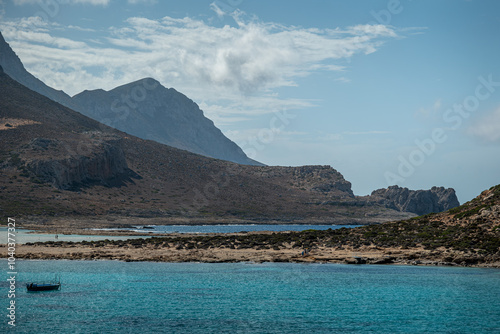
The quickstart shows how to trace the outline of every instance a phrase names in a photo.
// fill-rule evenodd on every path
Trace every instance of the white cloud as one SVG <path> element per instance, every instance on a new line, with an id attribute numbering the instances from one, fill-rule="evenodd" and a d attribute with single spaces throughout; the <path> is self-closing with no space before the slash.
<path id="1" fill-rule="evenodd" d="M 226 13 L 214 2 L 210 4 L 210 9 L 215 12 L 218 17 L 221 18 L 226 14 Z"/>
<path id="2" fill-rule="evenodd" d="M 374 52 L 388 39 L 398 36 L 391 27 L 380 25 L 362 25 L 333 29 L 302 28 L 258 21 L 254 19 L 246 19 L 244 12 L 236 11 L 231 14 L 236 24 L 232 26 L 217 27 L 196 19 L 166 17 L 154 20 L 140 17 L 129 18 L 121 27 L 111 27 L 105 35 L 85 29 L 86 39 L 74 40 L 57 36 L 61 27 L 37 18 L 30 18 L 0 23 L 4 36 L 21 59 L 29 71 L 49 85 L 73 95 L 83 90 L 100 88 L 107 89 L 148 76 L 153 77 L 169 87 L 174 87 L 200 103 L 210 117 L 228 122 L 243 119 L 249 115 L 271 113 L 283 107 L 290 110 L 312 106 L 313 102 L 296 99 L 284 100 L 270 94 L 274 88 L 297 85 L 296 80 L 317 71 L 343 72 L 345 68 L 334 63 L 338 60 L 356 55 Z M 108 4 L 108 1 L 94 1 L 75 0 L 70 3 Z M 31 0 L 16 0 L 21 3 Z M 66 28 L 79 29 L 73 26 Z"/>
<path id="3" fill-rule="evenodd" d="M 110 0 L 57 0 L 57 4 L 61 5 L 65 5 L 70 4 L 68 5 L 79 4 L 86 4 L 97 5 L 106 6 L 109 4 Z M 39 0 L 14 0 L 14 4 L 16 5 L 33 4 L 38 4 L 42 2 Z"/>
<path id="4" fill-rule="evenodd" d="M 476 137 L 486 142 L 495 143 L 500 142 L 500 107 L 492 112 L 486 115 L 481 118 L 473 125 L 468 128 L 467 131 L 468 134 Z"/>
<path id="5" fill-rule="evenodd" d="M 351 79 L 347 78 L 343 76 L 341 77 L 340 77 L 334 80 L 337 81 L 345 83 L 350 83 L 351 81 Z"/>
<path id="6" fill-rule="evenodd" d="M 128 0 L 128 3 L 131 4 L 155 4 L 159 2 L 156 0 Z"/>
<path id="7" fill-rule="evenodd" d="M 336 59 L 349 57 L 356 53 L 370 53 L 376 49 L 384 37 L 392 36 L 391 30 L 379 28 L 370 29 L 365 26 L 359 26 L 340 31 L 333 35 L 328 31 L 302 29 L 252 21 L 244 22 L 237 17 L 238 27 L 226 26 L 219 28 L 207 25 L 203 22 L 188 18 L 176 19 L 166 17 L 159 21 L 142 18 L 132 18 L 128 20 L 130 31 L 116 30 L 117 36 L 109 40 L 117 46 L 133 46 L 153 54 L 156 62 L 166 63 L 170 69 L 176 69 L 180 74 L 192 78 L 193 82 L 215 85 L 229 89 L 236 89 L 246 94 L 281 86 L 294 85 L 294 78 L 305 75 L 321 66 L 328 70 L 338 70 L 342 68 L 326 63 Z"/>
<path id="8" fill-rule="evenodd" d="M 389 134 L 390 132 L 388 131 L 373 130 L 369 131 L 360 131 L 356 132 L 348 131 L 343 132 L 343 134 L 350 135 L 374 135 L 385 134 Z"/>
<path id="9" fill-rule="evenodd" d="M 67 25 L 67 28 L 79 31 L 90 32 L 94 32 L 97 30 L 89 28 L 85 28 L 78 26 L 69 25 L 68 27 Z"/>

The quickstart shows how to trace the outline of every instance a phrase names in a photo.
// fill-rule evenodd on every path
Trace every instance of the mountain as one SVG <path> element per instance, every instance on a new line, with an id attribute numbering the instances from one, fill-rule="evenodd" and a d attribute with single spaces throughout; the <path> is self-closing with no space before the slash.
<path id="1" fill-rule="evenodd" d="M 108 92 L 101 90 L 85 91 L 72 98 L 64 92 L 53 89 L 26 71 L 22 63 L 0 33 L 0 65 L 9 76 L 26 87 L 63 105 L 101 122 L 144 139 L 148 139 L 210 157 L 250 165 L 263 165 L 247 157 L 243 151 L 217 128 L 212 121 L 204 116 L 198 105 L 184 95 L 171 88 L 167 89 L 154 79 L 147 78 L 118 87 Z"/>
<path id="2" fill-rule="evenodd" d="M 0 175 L 0 211 L 6 216 L 61 217 L 128 217 L 149 217 L 168 220 L 175 219 L 203 222 L 237 221 L 252 222 L 370 223 L 413 216 L 375 204 L 365 205 L 353 195 L 350 183 L 337 171 L 329 166 L 276 167 L 242 165 L 199 155 L 148 140 L 144 140 L 112 128 L 61 105 L 23 86 L 0 71 Z"/>
<path id="3" fill-rule="evenodd" d="M 1 69 L 2 89 L 0 99 L 0 165 L 2 190 L 10 189 L 11 194 L 0 207 L 9 212 L 51 215 L 69 214 L 82 215 L 125 215 L 164 216 L 194 215 L 198 217 L 234 217 L 265 220 L 362 223 L 383 221 L 411 216 L 408 212 L 421 212 L 421 203 L 408 205 L 390 196 L 357 197 L 353 195 L 350 183 L 338 172 L 329 166 L 267 167 L 247 158 L 238 146 L 229 140 L 206 118 L 196 104 L 181 93 L 161 86 L 157 81 L 147 78 L 109 91 L 99 90 L 82 92 L 70 100 L 63 92 L 53 90 L 27 72 L 20 61 L 2 37 L 0 43 L 0 65 L 6 65 L 17 81 L 24 81 L 29 88 L 17 83 Z M 90 110 L 98 118 L 109 124 L 154 140 L 143 140 L 117 130 L 82 115 Z M 434 211 L 440 208 L 441 199 L 435 197 L 427 207 Z M 199 153 L 205 157 L 157 143 L 164 140 L 171 145 Z M 217 156 L 227 161 L 212 159 L 205 156 Z M 60 104 L 80 110 L 81 114 Z M 428 202 L 427 197 L 415 196 Z M 231 160 L 247 166 L 232 164 Z M 61 104 L 50 102 L 59 99 Z M 49 97 L 44 99 L 38 92 Z"/>
<path id="4" fill-rule="evenodd" d="M 120 130 L 144 139 L 150 139 L 171 146 L 206 156 L 247 165 L 263 165 L 248 158 L 242 150 L 233 142 L 223 135 L 213 122 L 204 116 L 198 105 L 181 93 L 172 88 L 168 89 L 152 78 L 146 78 L 116 88 L 110 91 L 99 90 L 85 91 L 73 97 L 73 102 L 77 105 L 76 110 L 87 116 Z"/>
<path id="5" fill-rule="evenodd" d="M 450 188 L 446 189 L 443 187 L 433 187 L 429 190 L 411 190 L 397 186 L 390 186 L 389 188 L 374 190 L 368 198 L 369 201 L 373 201 L 386 207 L 404 212 L 412 212 L 418 215 L 424 215 L 434 212 L 436 213 L 448 210 L 456 207 L 460 205 L 454 189 Z"/>
<path id="6" fill-rule="evenodd" d="M 63 105 L 70 107 L 75 107 L 71 101 L 71 97 L 62 91 L 56 90 L 48 86 L 28 72 L 20 60 L 0 33 L 0 64 L 5 72 L 7 74 L 13 79 L 32 90 L 53 100 Z"/>

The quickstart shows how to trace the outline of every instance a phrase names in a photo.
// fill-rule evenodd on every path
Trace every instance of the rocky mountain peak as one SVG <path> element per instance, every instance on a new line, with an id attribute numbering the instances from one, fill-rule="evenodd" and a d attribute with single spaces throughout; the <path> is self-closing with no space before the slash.
<path id="1" fill-rule="evenodd" d="M 166 88 L 153 78 L 145 78 L 117 87 L 109 91 L 97 90 L 83 92 L 74 96 L 73 100 L 77 106 L 76 110 L 83 114 L 120 130 L 144 139 L 148 139 L 177 148 L 210 157 L 248 165 L 263 165 L 245 156 L 244 152 L 233 142 L 223 135 L 213 122 L 204 116 L 203 112 L 195 102 L 173 88 Z"/>

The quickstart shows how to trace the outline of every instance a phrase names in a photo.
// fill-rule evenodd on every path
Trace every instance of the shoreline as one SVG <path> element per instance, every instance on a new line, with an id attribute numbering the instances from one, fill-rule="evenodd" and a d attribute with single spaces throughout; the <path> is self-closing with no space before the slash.
<path id="1" fill-rule="evenodd" d="M 263 249 L 262 245 L 249 248 L 233 249 L 225 246 L 202 248 L 191 248 L 189 244 L 196 237 L 183 235 L 144 239 L 125 240 L 121 242 L 113 241 L 105 242 L 101 241 L 91 242 L 40 242 L 16 245 L 16 259 L 49 260 L 115 260 L 129 262 L 169 262 L 173 263 L 186 262 L 219 263 L 253 262 L 257 263 L 270 262 L 351 264 L 355 265 L 366 264 L 391 265 L 448 266 L 491 268 L 500 268 L 500 261 L 496 259 L 487 259 L 474 263 L 477 259 L 472 254 L 444 249 L 434 250 L 427 250 L 421 247 L 407 249 L 397 248 L 382 248 L 371 245 L 355 248 L 346 246 L 336 247 L 315 246 L 310 249 L 297 248 L 287 244 L 277 249 Z M 228 237 L 221 234 L 206 236 L 207 240 L 217 240 L 221 237 Z M 0 244 L 0 253 L 7 254 L 7 245 Z M 161 245 L 153 239 L 162 240 L 169 243 Z M 188 246 L 180 246 L 183 241 Z M 255 236 L 262 236 L 261 232 Z M 6 258 L 3 254 L 1 258 Z"/>
<path id="2" fill-rule="evenodd" d="M 225 249 L 212 250 L 208 252 L 191 251 L 185 252 L 176 251 L 169 254 L 148 251 L 136 253 L 122 252 L 111 249 L 104 251 L 98 251 L 81 247 L 74 247 L 70 250 L 63 251 L 59 248 L 39 246 L 16 248 L 16 259 L 21 260 L 72 260 L 89 261 L 110 260 L 128 262 L 154 262 L 177 263 L 242 263 L 246 262 L 261 263 L 309 263 L 332 264 L 369 265 L 402 265 L 425 266 L 485 268 L 500 269 L 500 262 L 471 264 L 459 264 L 452 262 L 444 262 L 441 256 L 434 254 L 426 254 L 426 256 L 418 256 L 419 251 L 409 252 L 403 252 L 399 250 L 378 252 L 363 251 L 359 252 L 346 252 L 326 251 L 320 256 L 316 252 L 302 257 L 299 252 L 263 252 L 255 249 L 243 252 L 233 251 L 229 252 Z M 1 244 L 0 248 L 2 251 L 7 248 Z M 2 260 L 8 258 L 1 255 Z"/>
<path id="3" fill-rule="evenodd" d="M 402 221 L 366 225 L 354 228 L 274 232 L 270 231 L 254 231 L 231 233 L 157 233 L 146 230 L 138 232 L 124 230 L 93 230 L 89 228 L 119 228 L 150 225 L 200 225 L 214 225 L 207 222 L 228 225 L 245 225 L 243 220 L 233 219 L 211 219 L 193 220 L 189 218 L 153 219 L 147 218 L 113 217 L 89 219 L 60 218 L 35 221 L 26 218 L 16 227 L 43 233 L 66 235 L 88 235 L 118 237 L 136 236 L 140 238 L 122 240 L 103 240 L 74 242 L 68 241 L 53 241 L 16 244 L 16 259 L 54 259 L 144 261 L 175 262 L 206 262 L 210 263 L 237 262 L 278 262 L 319 263 L 380 264 L 429 265 L 500 268 L 500 245 L 498 235 L 500 228 L 491 210 L 481 209 L 488 204 L 473 208 L 466 207 L 452 212 L 418 217 Z M 8 245 L 0 244 L 1 257 L 6 257 Z M 293 224 L 278 219 L 282 226 Z M 271 225 L 269 220 L 256 225 Z M 315 221 L 316 226 L 321 222 Z"/>

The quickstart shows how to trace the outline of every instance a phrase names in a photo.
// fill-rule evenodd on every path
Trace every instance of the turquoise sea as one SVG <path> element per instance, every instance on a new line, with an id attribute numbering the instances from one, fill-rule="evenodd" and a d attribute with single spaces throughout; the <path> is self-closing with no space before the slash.
<path id="1" fill-rule="evenodd" d="M 7 325 L 8 283 L 5 279 L 0 283 L 2 318 L 0 332 L 25 333 L 304 333 L 500 333 L 500 270 L 475 268 L 312 264 L 266 263 L 240 263 L 224 264 L 97 261 L 16 261 L 16 328 Z M 61 274 L 63 286 L 61 291 L 26 293 L 24 282 L 53 279 L 54 273 Z M 7 261 L 3 259 L 0 264 L 7 276 Z"/>

